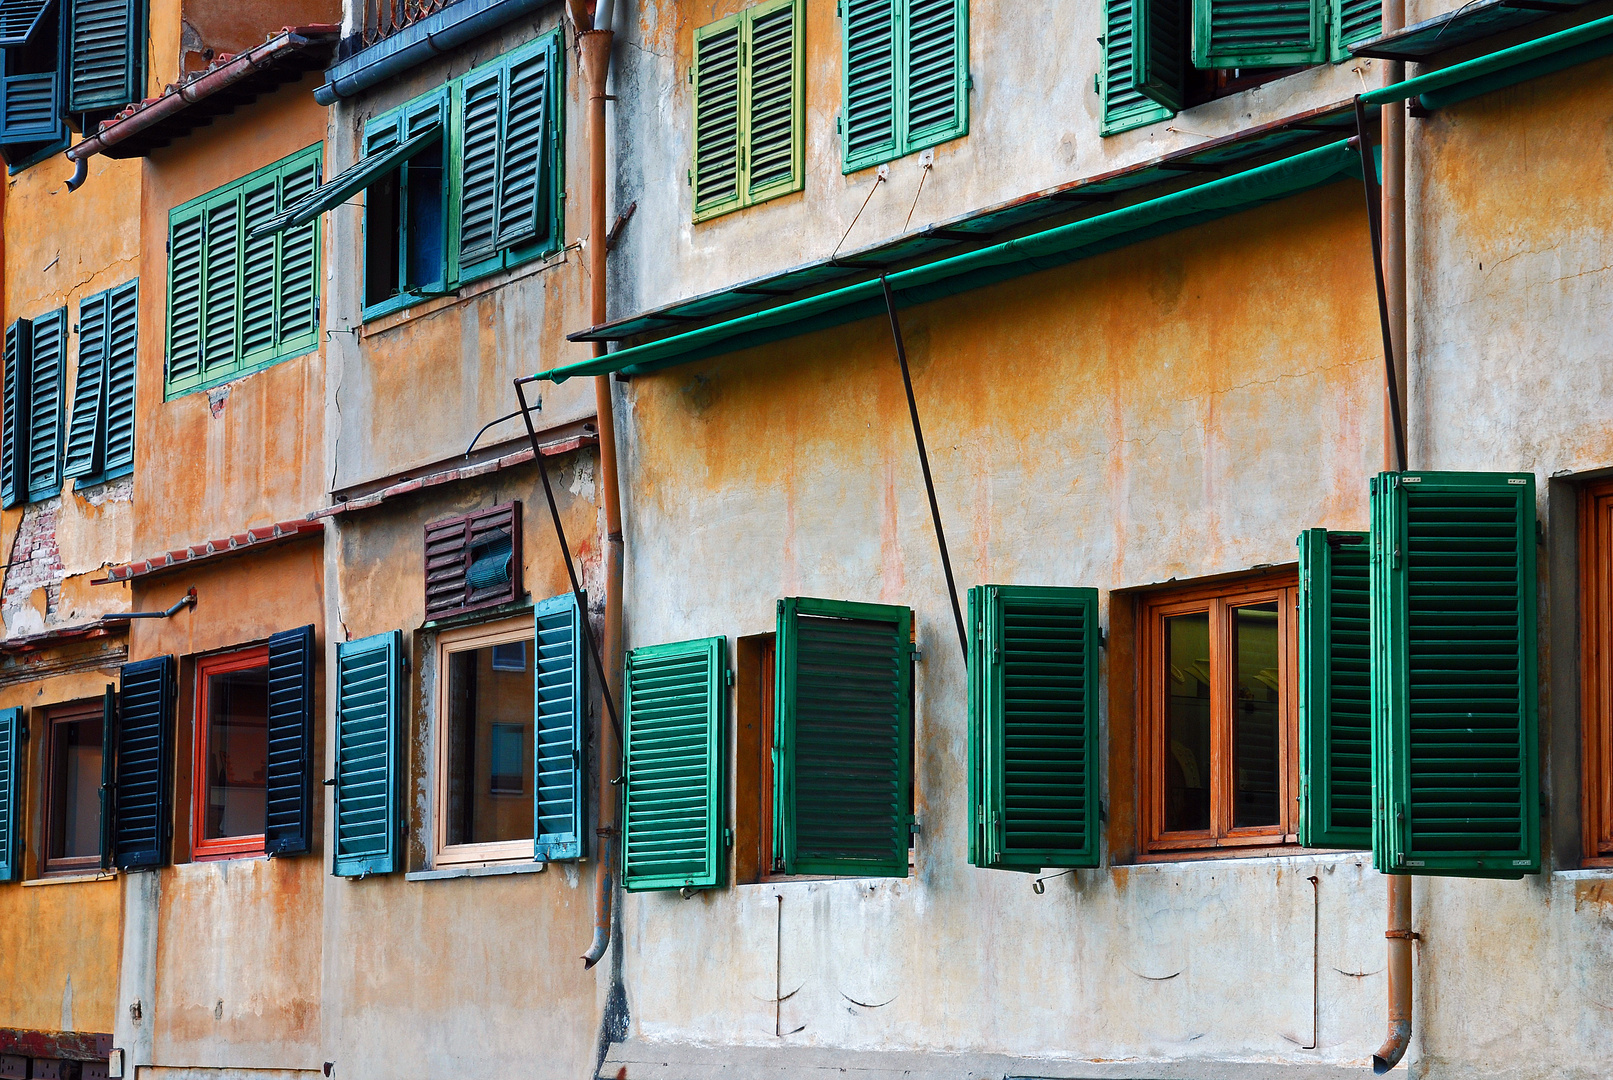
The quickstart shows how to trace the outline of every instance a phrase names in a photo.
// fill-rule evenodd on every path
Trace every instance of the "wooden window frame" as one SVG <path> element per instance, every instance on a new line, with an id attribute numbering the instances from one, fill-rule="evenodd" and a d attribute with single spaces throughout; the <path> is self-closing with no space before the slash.
<path id="1" fill-rule="evenodd" d="M 209 779 L 206 767 L 210 734 L 208 685 L 210 676 L 269 667 L 269 647 L 265 644 L 197 658 L 195 665 L 194 717 L 191 797 L 192 809 L 192 861 L 209 861 L 265 855 L 267 838 L 264 832 L 244 836 L 208 839 L 204 836 L 209 793 Z"/>
<path id="2" fill-rule="evenodd" d="M 1256 578 L 1206 584 L 1148 594 L 1139 600 L 1138 639 L 1139 732 L 1137 766 L 1142 855 L 1180 858 L 1196 854 L 1259 853 L 1298 845 L 1298 588 L 1297 571 L 1289 570 Z M 1281 720 L 1279 727 L 1279 825 L 1235 828 L 1231 821 L 1233 715 L 1230 694 L 1234 677 L 1230 609 L 1271 602 L 1278 604 Z M 1208 831 L 1164 831 L 1165 801 L 1165 706 L 1164 618 L 1201 612 L 1209 614 L 1211 665 L 1211 822 Z"/>
<path id="3" fill-rule="evenodd" d="M 434 695 L 434 711 L 430 722 L 433 751 L 432 814 L 432 867 L 439 868 L 533 862 L 535 848 L 536 810 L 533 815 L 534 836 L 521 839 L 474 844 L 450 845 L 447 841 L 449 746 L 446 727 L 449 707 L 449 658 L 451 654 L 519 641 L 534 642 L 528 654 L 533 656 L 535 677 L 535 629 L 531 615 L 527 613 L 516 617 L 445 631 L 438 636 L 435 648 L 437 677 Z M 536 705 L 533 701 L 534 738 L 536 721 Z"/>
<path id="4" fill-rule="evenodd" d="M 41 828 L 38 873 L 40 877 L 70 876 L 101 871 L 101 855 L 54 858 L 49 856 L 55 838 L 54 801 L 57 794 L 55 759 L 58 747 L 58 728 L 67 724 L 91 720 L 104 721 L 105 704 L 100 698 L 49 706 L 43 712 L 46 733 L 41 790 Z M 103 754 L 105 745 L 105 733 L 103 729 Z"/>
<path id="5" fill-rule="evenodd" d="M 1613 478 L 1585 484 L 1579 491 L 1579 550 L 1582 784 L 1582 865 L 1586 867 L 1613 867 L 1613 573 L 1605 564 L 1613 549 Z"/>

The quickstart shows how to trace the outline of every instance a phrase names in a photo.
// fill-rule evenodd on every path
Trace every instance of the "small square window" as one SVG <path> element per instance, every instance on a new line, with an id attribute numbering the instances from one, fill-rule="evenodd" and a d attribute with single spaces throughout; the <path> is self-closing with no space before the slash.
<path id="1" fill-rule="evenodd" d="M 491 663 L 493 671 L 512 672 L 522 672 L 527 671 L 526 642 L 519 641 L 491 646 Z"/>
<path id="2" fill-rule="evenodd" d="M 100 868 L 103 707 L 99 701 L 52 708 L 47 715 L 48 739 L 44 801 L 43 874 L 76 873 Z"/>
<path id="3" fill-rule="evenodd" d="M 193 852 L 197 859 L 263 854 L 267 804 L 268 730 L 268 648 L 258 647 L 200 659 L 197 664 L 196 748 L 193 781 Z"/>

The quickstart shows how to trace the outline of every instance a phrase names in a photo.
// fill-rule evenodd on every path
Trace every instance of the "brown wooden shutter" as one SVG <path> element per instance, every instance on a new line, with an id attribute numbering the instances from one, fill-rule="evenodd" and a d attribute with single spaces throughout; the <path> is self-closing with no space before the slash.
<path id="1" fill-rule="evenodd" d="M 425 587 L 427 619 L 435 619 L 512 602 L 522 596 L 520 502 L 514 501 L 485 510 L 430 522 L 425 529 Z"/>

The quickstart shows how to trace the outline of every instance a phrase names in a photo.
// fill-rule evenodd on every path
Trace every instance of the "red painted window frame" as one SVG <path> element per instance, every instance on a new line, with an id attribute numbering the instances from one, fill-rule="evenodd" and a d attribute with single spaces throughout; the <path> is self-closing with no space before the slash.
<path id="1" fill-rule="evenodd" d="M 194 861 L 207 861 L 264 855 L 266 850 L 265 833 L 230 838 L 208 839 L 204 837 L 209 790 L 209 782 L 206 768 L 209 732 L 209 699 L 208 692 L 209 676 L 268 666 L 268 648 L 267 644 L 220 654 L 198 658 L 196 668 L 192 779 L 192 856 Z"/>

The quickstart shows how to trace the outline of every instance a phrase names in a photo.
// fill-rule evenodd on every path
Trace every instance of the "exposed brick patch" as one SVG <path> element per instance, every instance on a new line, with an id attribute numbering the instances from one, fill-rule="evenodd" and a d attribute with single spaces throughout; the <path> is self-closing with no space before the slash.
<path id="1" fill-rule="evenodd" d="M 61 582 L 67 576 L 61 560 L 57 537 L 57 526 L 61 503 L 58 497 L 27 506 L 13 544 L 10 562 L 4 573 L 3 586 L 0 590 L 0 613 L 4 618 L 9 636 L 33 632 L 54 620 L 60 601 Z M 45 589 L 45 610 L 42 617 L 32 601 L 35 590 Z"/>

